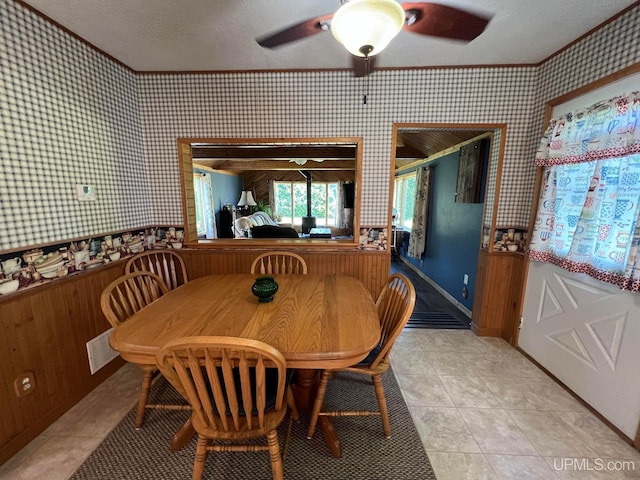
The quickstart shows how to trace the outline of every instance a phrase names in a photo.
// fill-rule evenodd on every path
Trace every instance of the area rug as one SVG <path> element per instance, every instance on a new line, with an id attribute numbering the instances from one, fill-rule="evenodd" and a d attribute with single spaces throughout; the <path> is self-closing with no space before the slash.
<path id="1" fill-rule="evenodd" d="M 299 422 L 294 422 L 284 466 L 285 478 L 293 480 L 314 479 L 353 480 L 427 480 L 436 478 L 391 369 L 382 376 L 392 429 L 391 439 L 384 438 L 380 417 L 337 417 L 332 420 L 342 442 L 343 458 L 332 458 L 319 429 L 310 441 L 305 437 L 309 417 L 303 414 Z M 134 429 L 135 408 L 113 430 L 72 476 L 72 480 L 133 480 L 142 479 L 167 480 L 191 478 L 196 442 L 194 437 L 180 452 L 171 452 L 169 446 L 172 436 L 187 418 L 189 412 L 157 410 L 148 411 L 143 429 Z M 261 480 L 273 478 L 267 453 L 211 453 L 207 458 L 203 479 Z M 325 400 L 328 408 L 353 409 L 375 409 L 377 404 L 373 388 L 369 380 L 359 375 L 343 373 L 330 381 Z M 162 377 L 152 390 L 158 402 L 175 402 L 180 397 Z M 288 419 L 284 420 L 279 433 L 281 444 Z"/>

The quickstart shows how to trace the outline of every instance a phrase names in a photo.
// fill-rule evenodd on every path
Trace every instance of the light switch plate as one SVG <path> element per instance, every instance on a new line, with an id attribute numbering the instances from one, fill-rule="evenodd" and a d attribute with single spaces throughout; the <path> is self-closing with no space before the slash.
<path id="1" fill-rule="evenodd" d="M 96 200 L 94 187 L 92 185 L 80 184 L 76 184 L 76 193 L 78 201 L 94 201 Z"/>

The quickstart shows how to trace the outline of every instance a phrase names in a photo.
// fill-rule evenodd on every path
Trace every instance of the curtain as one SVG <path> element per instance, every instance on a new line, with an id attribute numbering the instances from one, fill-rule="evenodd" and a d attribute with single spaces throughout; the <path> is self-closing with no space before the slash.
<path id="1" fill-rule="evenodd" d="M 194 192 L 196 199 L 196 204 L 197 216 L 201 216 L 205 233 L 204 238 L 209 239 L 213 239 L 217 238 L 217 233 L 216 224 L 213 201 L 213 195 L 210 174 L 194 172 Z"/>
<path id="2" fill-rule="evenodd" d="M 345 182 L 341 181 L 337 183 L 336 214 L 336 227 L 341 228 L 349 228 L 345 221 L 344 195 L 344 190 L 343 192 Z"/>
<path id="3" fill-rule="evenodd" d="M 416 180 L 416 193 L 414 206 L 413 219 L 407 254 L 410 257 L 417 259 L 421 258 L 425 252 L 429 201 L 430 190 L 431 172 L 432 167 L 423 167 L 418 169 Z"/>
<path id="4" fill-rule="evenodd" d="M 640 243 L 640 131 L 638 119 L 640 115 L 640 91 L 598 103 L 588 108 L 566 114 L 551 121 L 541 141 L 536 156 L 536 164 L 543 167 L 543 178 L 539 203 L 530 245 L 529 257 L 533 260 L 552 263 L 572 272 L 584 273 L 600 280 L 617 285 L 623 290 L 640 291 L 640 265 L 637 254 Z"/>

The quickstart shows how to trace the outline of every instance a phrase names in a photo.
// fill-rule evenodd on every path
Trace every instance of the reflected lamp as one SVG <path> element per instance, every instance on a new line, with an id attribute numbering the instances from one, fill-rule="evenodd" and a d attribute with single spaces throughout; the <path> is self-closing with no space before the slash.
<path id="1" fill-rule="evenodd" d="M 242 191 L 241 196 L 237 204 L 237 206 L 243 209 L 250 207 L 256 206 L 257 204 L 254 199 L 251 191 Z"/>

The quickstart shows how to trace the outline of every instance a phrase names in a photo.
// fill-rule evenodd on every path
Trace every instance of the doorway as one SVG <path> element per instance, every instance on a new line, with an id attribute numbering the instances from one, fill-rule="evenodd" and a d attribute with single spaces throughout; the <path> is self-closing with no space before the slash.
<path id="1" fill-rule="evenodd" d="M 395 124 L 393 129 L 392 174 L 390 189 L 390 211 L 392 220 L 393 250 L 391 270 L 407 274 L 416 285 L 417 297 L 416 308 L 410 321 L 413 326 L 427 328 L 468 328 L 471 320 L 479 252 L 483 242 L 483 231 L 492 225 L 500 138 L 504 126 L 480 124 Z M 431 181 L 424 253 L 416 259 L 407 255 L 407 244 L 413 227 L 411 223 L 413 206 L 411 195 L 415 195 L 410 179 L 418 169 L 430 166 Z M 476 196 L 459 198 L 460 179 L 465 170 L 460 168 L 460 153 L 471 146 L 483 149 L 480 169 L 477 180 L 479 188 Z"/>

